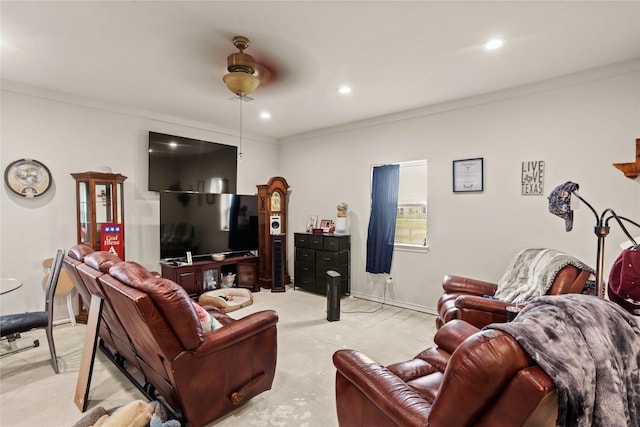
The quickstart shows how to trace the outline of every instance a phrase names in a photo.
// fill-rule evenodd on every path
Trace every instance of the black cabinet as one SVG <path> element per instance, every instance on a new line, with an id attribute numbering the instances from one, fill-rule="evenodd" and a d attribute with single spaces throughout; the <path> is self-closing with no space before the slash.
<path id="1" fill-rule="evenodd" d="M 294 269 L 294 288 L 299 287 L 305 290 L 326 295 L 327 291 L 327 271 L 332 270 L 341 274 L 340 285 L 341 294 L 346 295 L 350 294 L 350 235 L 320 235 L 305 233 L 294 233 L 295 254 Z"/>

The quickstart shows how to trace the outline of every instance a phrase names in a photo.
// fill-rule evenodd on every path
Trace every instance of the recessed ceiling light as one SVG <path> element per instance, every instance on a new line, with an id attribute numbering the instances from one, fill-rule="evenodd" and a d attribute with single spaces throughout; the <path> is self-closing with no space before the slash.
<path id="1" fill-rule="evenodd" d="M 503 46 L 505 42 L 505 38 L 494 38 L 487 41 L 484 45 L 484 46 L 486 50 L 494 50 L 499 48 Z"/>
<path id="2" fill-rule="evenodd" d="M 271 114 L 269 112 L 265 111 L 264 111 L 260 113 L 260 117 L 265 120 L 266 120 L 271 118 Z"/>
<path id="3" fill-rule="evenodd" d="M 169 145 L 171 148 L 175 148 L 179 145 L 175 142 L 170 142 Z"/>
<path id="4" fill-rule="evenodd" d="M 347 85 L 343 85 L 339 87 L 338 92 L 343 95 L 350 94 L 352 90 L 350 86 Z"/>

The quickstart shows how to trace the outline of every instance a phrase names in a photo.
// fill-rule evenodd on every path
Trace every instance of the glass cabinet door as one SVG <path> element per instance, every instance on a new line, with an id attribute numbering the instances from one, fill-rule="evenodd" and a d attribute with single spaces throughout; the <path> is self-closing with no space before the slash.
<path id="1" fill-rule="evenodd" d="M 88 182 L 78 182 L 78 205 L 79 225 L 80 229 L 79 236 L 79 243 L 83 243 L 91 245 L 92 240 L 91 215 L 91 210 L 89 204 L 90 192 Z"/>
<path id="2" fill-rule="evenodd" d="M 218 268 L 210 268 L 202 270 L 202 287 L 203 292 L 213 290 L 218 288 L 218 278 L 219 272 Z"/>
<path id="3" fill-rule="evenodd" d="M 123 186 L 122 182 L 117 184 L 117 188 L 116 211 L 116 218 L 115 222 L 121 224 L 123 224 Z"/>
<path id="4" fill-rule="evenodd" d="M 112 202 L 113 184 L 108 182 L 95 182 L 95 213 L 96 241 L 100 243 L 102 224 L 109 223 L 113 223 L 113 207 Z"/>

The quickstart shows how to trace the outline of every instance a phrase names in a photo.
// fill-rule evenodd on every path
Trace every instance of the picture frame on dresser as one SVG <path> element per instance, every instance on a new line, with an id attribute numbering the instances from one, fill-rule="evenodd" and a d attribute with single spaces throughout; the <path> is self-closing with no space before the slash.
<path id="1" fill-rule="evenodd" d="M 310 215 L 308 218 L 306 229 L 307 232 L 312 232 L 315 227 L 316 229 L 318 216 L 316 215 Z"/>
<path id="2" fill-rule="evenodd" d="M 334 225 L 333 220 L 327 219 L 323 219 L 320 224 L 320 228 L 324 230 L 322 231 L 328 232 L 331 228 Z"/>

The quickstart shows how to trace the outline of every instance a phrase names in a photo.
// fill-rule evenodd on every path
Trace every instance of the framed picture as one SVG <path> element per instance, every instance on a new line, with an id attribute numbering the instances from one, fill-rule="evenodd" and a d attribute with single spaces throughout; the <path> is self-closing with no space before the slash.
<path id="1" fill-rule="evenodd" d="M 472 158 L 474 159 L 453 160 L 453 192 L 481 192 L 484 190 L 483 169 L 483 158 Z"/>
<path id="2" fill-rule="evenodd" d="M 333 220 L 325 219 L 323 219 L 320 224 L 320 228 L 324 230 L 329 230 L 334 225 Z"/>
<path id="3" fill-rule="evenodd" d="M 317 224 L 317 217 L 316 215 L 312 215 L 308 217 L 308 223 L 307 221 L 306 231 L 309 232 L 313 232 L 313 229 L 316 228 Z"/>

